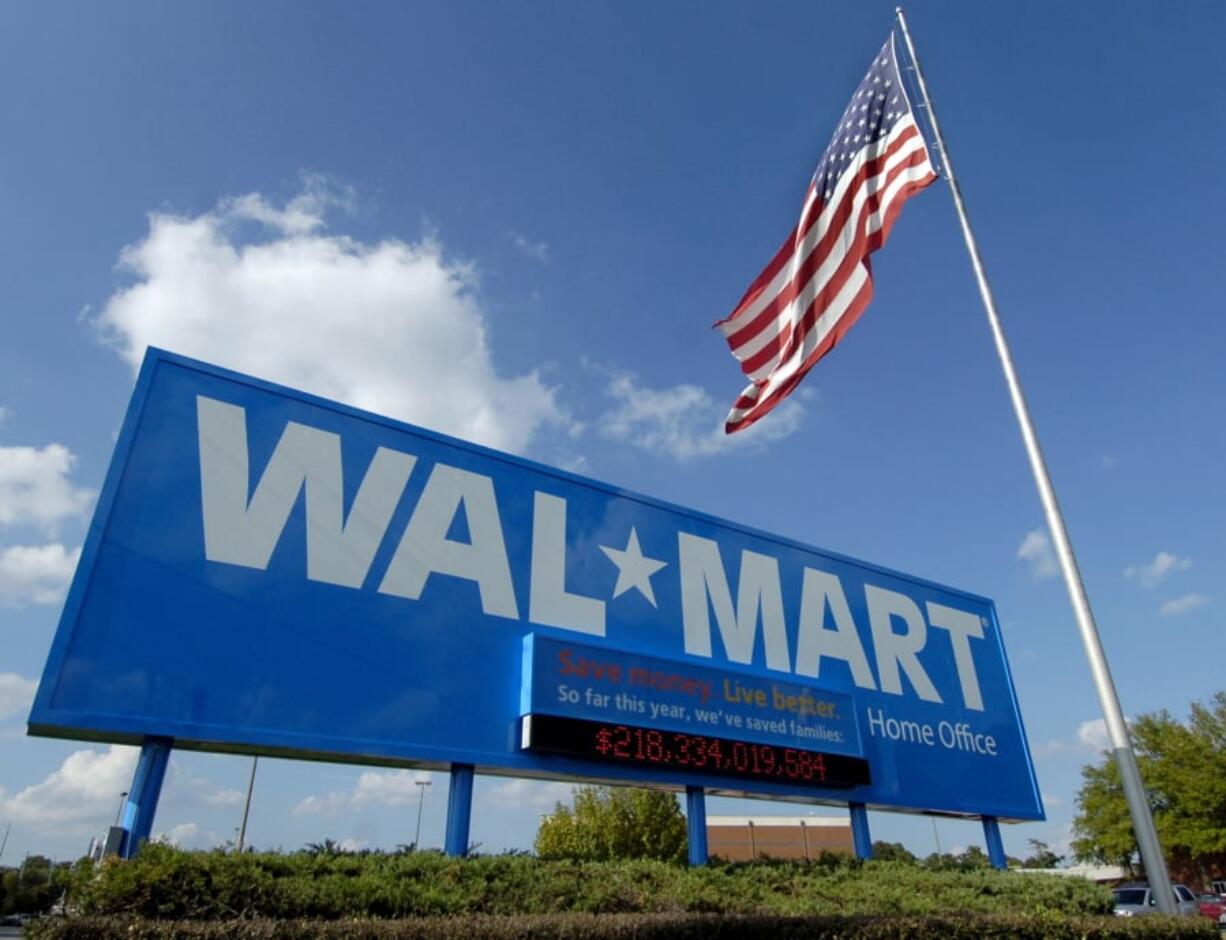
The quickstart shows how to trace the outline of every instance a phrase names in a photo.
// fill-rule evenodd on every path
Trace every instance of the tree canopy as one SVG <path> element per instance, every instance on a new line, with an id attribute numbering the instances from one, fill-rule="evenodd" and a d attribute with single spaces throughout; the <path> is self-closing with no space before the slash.
<path id="1" fill-rule="evenodd" d="M 1031 869 L 1049 869 L 1058 867 L 1064 861 L 1064 856 L 1052 851 L 1047 843 L 1036 839 L 1032 838 L 1027 841 L 1031 848 L 1030 855 L 1019 862 L 1019 867 Z"/>
<path id="2" fill-rule="evenodd" d="M 1226 692 L 1218 692 L 1207 704 L 1193 703 L 1188 721 L 1182 723 L 1165 710 L 1141 716 L 1131 727 L 1134 747 L 1162 846 L 1172 866 L 1203 882 L 1208 873 L 1226 871 Z M 1082 768 L 1083 783 L 1077 799 L 1078 812 L 1074 820 L 1073 852 L 1079 860 L 1129 866 L 1138 850 L 1114 757 L 1106 752 L 1099 763 Z"/>
<path id="3" fill-rule="evenodd" d="M 70 877 L 70 863 L 62 862 L 56 863 L 41 855 L 29 855 L 21 867 L 0 867 L 0 914 L 29 913 L 46 913 L 64 893 Z"/>
<path id="4" fill-rule="evenodd" d="M 536 853 L 544 859 L 568 858 L 586 860 L 603 860 L 623 858 L 646 858 L 674 861 L 684 860 L 687 848 L 686 823 L 674 794 L 656 790 L 584 786 L 575 790 L 572 809 L 558 803 L 553 813 L 542 820 L 535 843 Z"/>

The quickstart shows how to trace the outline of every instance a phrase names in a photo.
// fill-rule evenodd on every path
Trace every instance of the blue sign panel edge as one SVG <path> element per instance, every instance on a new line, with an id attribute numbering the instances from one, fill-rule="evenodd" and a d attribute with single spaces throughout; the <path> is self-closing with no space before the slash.
<path id="1" fill-rule="evenodd" d="M 108 716 L 110 730 L 100 731 L 97 725 L 104 712 L 77 713 L 50 707 L 54 691 L 93 572 L 97 554 L 111 520 L 114 504 L 157 370 L 166 363 L 387 427 L 550 476 L 806 552 L 814 552 L 838 562 L 933 589 L 983 605 L 999 637 L 1000 626 L 994 604 L 987 598 L 746 526 L 511 455 L 176 354 L 150 347 L 142 364 L 97 505 L 49 654 L 28 723 L 31 734 L 133 743 L 147 734 L 164 733 L 122 716 Z M 290 740 L 299 735 L 254 732 L 239 742 L 209 726 L 183 726 L 178 729 L 182 746 L 242 753 L 265 752 L 319 759 L 397 766 L 444 766 L 456 758 L 455 750 L 444 757 L 423 752 L 420 760 L 375 753 L 359 756 L 349 751 L 318 750 L 328 739 L 304 734 L 305 741 Z M 1023 758 L 1033 796 L 1034 814 L 999 813 L 1001 819 L 1045 819 L 1028 743 L 1002 637 L 1000 647 L 1011 708 L 1023 746 Z M 554 776 L 512 768 L 482 767 L 486 771 L 508 775 L 550 777 Z M 895 811 L 933 812 L 927 807 L 890 804 L 879 807 Z M 992 812 L 987 806 L 972 812 L 936 811 L 949 815 L 975 815 Z M 787 799 L 801 799 L 789 793 Z"/>
<path id="2" fill-rule="evenodd" d="M 148 347 L 125 414 L 107 472 L 70 586 L 28 721 L 30 734 L 49 734 L 56 723 L 49 720 L 53 711 L 49 705 L 54 689 L 50 680 L 60 675 L 67 648 L 71 640 L 103 537 L 109 525 L 116 495 L 132 448 L 157 367 L 164 361 L 203 371 L 213 371 L 206 364 L 181 357 L 155 347 Z M 93 740 L 115 740 L 99 736 Z"/>

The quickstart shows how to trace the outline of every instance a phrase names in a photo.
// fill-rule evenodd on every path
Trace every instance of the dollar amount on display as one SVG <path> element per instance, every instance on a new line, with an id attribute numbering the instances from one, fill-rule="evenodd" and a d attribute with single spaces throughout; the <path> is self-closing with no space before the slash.
<path id="1" fill-rule="evenodd" d="M 523 749 L 586 760 L 708 774 L 821 788 L 839 788 L 870 784 L 869 763 L 861 758 L 743 740 L 531 713 L 523 718 L 521 741 Z"/>

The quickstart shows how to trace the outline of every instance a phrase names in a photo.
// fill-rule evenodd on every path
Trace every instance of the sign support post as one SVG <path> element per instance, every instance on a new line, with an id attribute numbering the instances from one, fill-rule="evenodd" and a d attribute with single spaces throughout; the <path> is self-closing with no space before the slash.
<path id="1" fill-rule="evenodd" d="M 983 816 L 982 821 L 989 858 L 993 867 L 1002 870 L 1007 869 L 1008 863 L 997 818 L 993 816 Z"/>
<path id="2" fill-rule="evenodd" d="M 138 852 L 142 843 L 149 839 L 172 744 L 171 739 L 148 737 L 142 746 L 134 778 L 123 808 L 120 825 L 126 832 L 120 854 L 125 859 L 133 858 Z"/>
<path id="3" fill-rule="evenodd" d="M 867 861 L 873 857 L 871 836 L 869 828 L 866 805 L 862 803 L 852 802 L 849 807 L 854 849 L 857 857 Z"/>
<path id="4" fill-rule="evenodd" d="M 687 814 L 688 858 L 690 866 L 702 866 L 709 862 L 704 788 L 700 786 L 686 786 Z"/>
<path id="5" fill-rule="evenodd" d="M 469 764 L 455 764 L 451 765 L 445 840 L 445 850 L 447 855 L 454 857 L 464 857 L 468 852 L 474 772 L 474 766 Z"/>

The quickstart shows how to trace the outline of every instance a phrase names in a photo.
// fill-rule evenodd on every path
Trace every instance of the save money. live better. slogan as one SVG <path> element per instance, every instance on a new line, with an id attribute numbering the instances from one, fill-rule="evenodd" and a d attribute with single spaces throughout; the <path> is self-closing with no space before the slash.
<path id="1" fill-rule="evenodd" d="M 623 652 L 531 635 L 526 637 L 521 712 L 618 722 L 667 730 L 731 735 L 748 740 L 860 756 L 862 749 L 851 696 L 843 692 L 816 689 Z"/>

